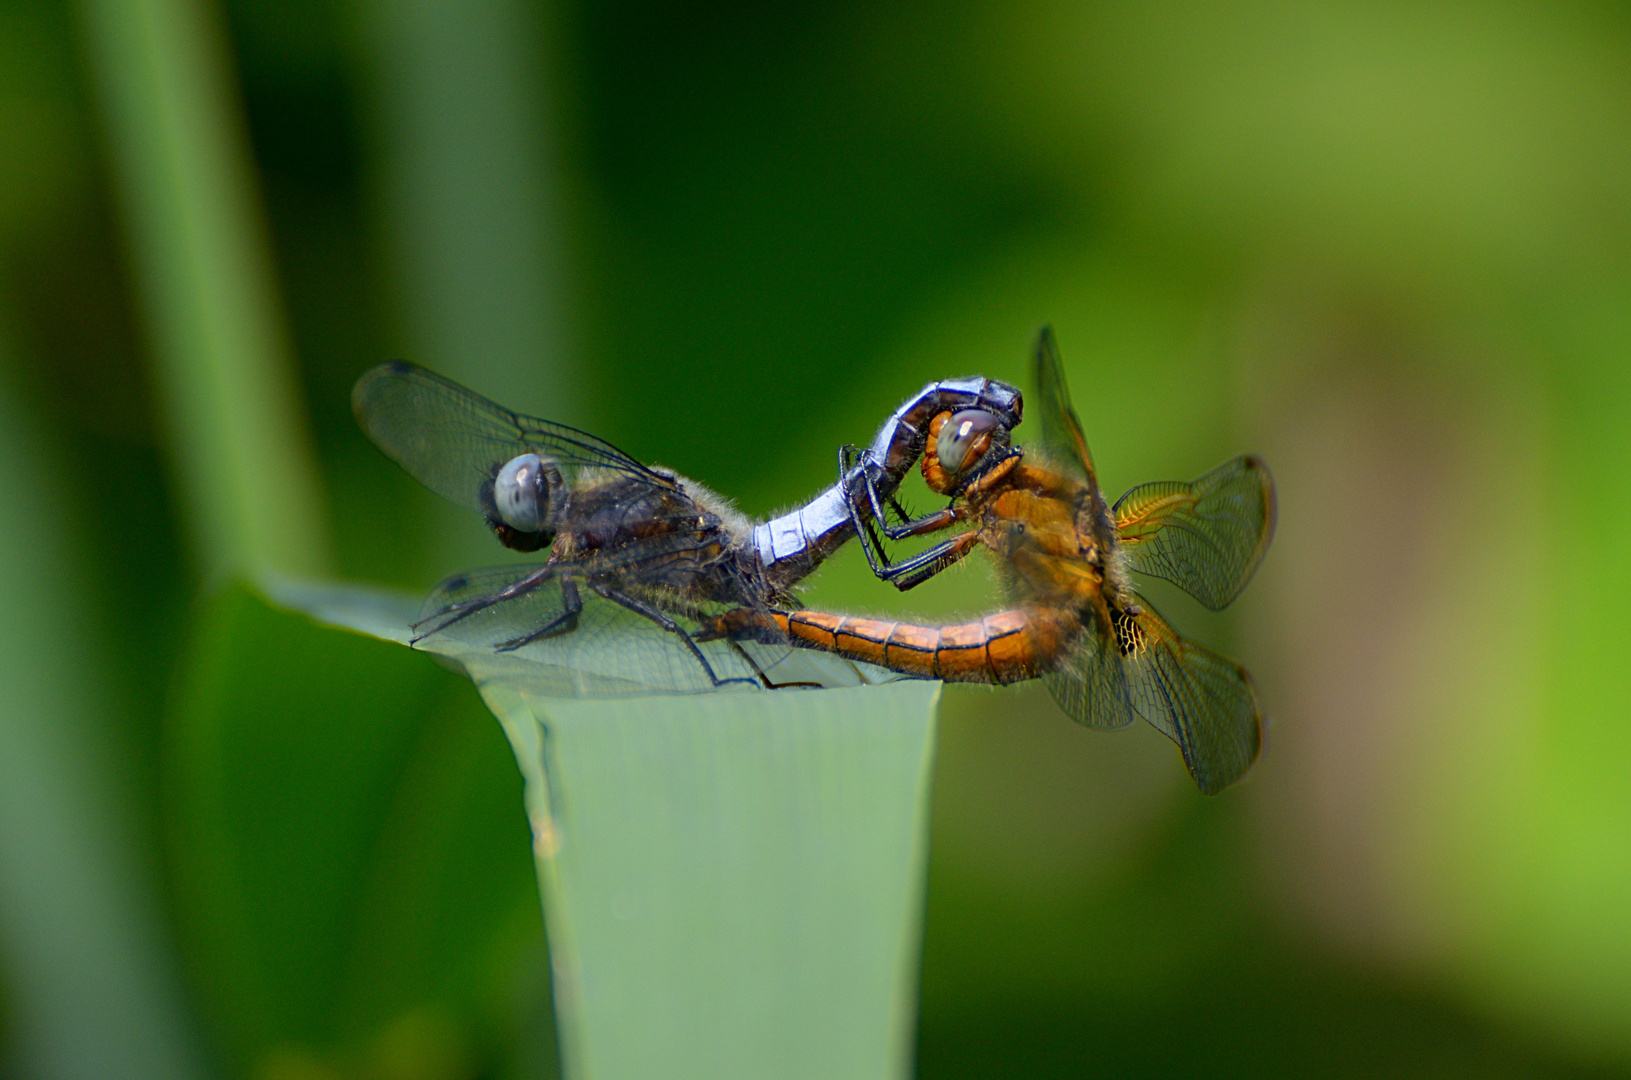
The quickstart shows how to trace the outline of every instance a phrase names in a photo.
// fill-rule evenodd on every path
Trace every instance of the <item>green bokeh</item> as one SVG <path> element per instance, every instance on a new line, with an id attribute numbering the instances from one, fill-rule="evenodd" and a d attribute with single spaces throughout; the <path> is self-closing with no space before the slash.
<path id="1" fill-rule="evenodd" d="M 622 3 L 492 7 L 521 61 L 487 86 L 447 85 L 448 115 L 499 100 L 442 170 L 496 170 L 468 191 L 522 192 L 550 213 L 545 252 L 474 243 L 432 268 L 446 285 L 531 265 L 561 320 L 558 357 L 492 356 L 482 391 L 543 410 L 551 370 L 570 374 L 566 420 L 706 482 L 761 515 L 831 481 L 835 455 L 928 379 L 974 372 L 1023 381 L 1030 333 L 1052 321 L 1105 486 L 1195 476 L 1242 450 L 1265 453 L 1279 478 L 1282 527 L 1260 577 L 1228 617 L 1158 596 L 1178 626 L 1252 666 L 1274 722 L 1265 760 L 1244 787 L 1208 801 L 1187 789 L 1175 750 L 1149 730 L 1102 736 L 1072 728 L 1037 690 L 947 692 L 936 788 L 919 1049 L 922 1076 L 1395 1075 L 1622 1075 L 1631 1065 L 1631 710 L 1627 710 L 1631 444 L 1631 21 L 1607 3 L 1166 3 L 1112 7 L 1049 0 L 729 5 Z M 52 513 L 0 505 L 8 527 L 39 542 L 7 548 L 6 596 L 56 589 L 12 617 L 58 620 L 73 636 L 8 637 L 18 672 L 90 671 L 105 706 L 15 704 L 19 715 L 101 733 L 63 772 L 104 792 L 117 833 L 133 867 L 102 882 L 164 979 L 189 988 L 172 1018 L 223 1076 L 527 1076 L 552 1067 L 541 940 L 514 763 L 473 689 L 423 656 L 312 627 L 201 580 L 200 526 L 172 456 L 185 441 L 165 400 L 83 11 L 43 0 L 3 0 L 0 35 L 0 405 L 27 419 L 29 487 Z M 280 418 L 310 432 L 343 575 L 421 589 L 481 551 L 480 524 L 448 515 L 356 431 L 346 397 L 357 374 L 392 354 L 440 368 L 434 326 L 400 197 L 409 32 L 364 2 L 225 0 L 227 95 L 240 95 L 305 414 Z M 975 561 L 905 598 L 878 586 L 849 550 L 811 586 L 811 603 L 939 618 L 997 602 L 992 576 Z M 5 1044 L 28 1063 L 75 1003 L 41 1005 L 14 906 L 0 912 Z M 546 154 L 481 157 L 502 122 L 533 125 Z M 18 897 L 45 879 L 11 862 Z M 519 316 L 490 340 L 529 341 Z"/>

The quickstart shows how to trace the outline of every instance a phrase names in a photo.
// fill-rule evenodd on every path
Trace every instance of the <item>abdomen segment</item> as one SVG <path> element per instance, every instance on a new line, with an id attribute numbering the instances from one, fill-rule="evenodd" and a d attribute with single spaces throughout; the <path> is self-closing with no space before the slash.
<path id="1" fill-rule="evenodd" d="M 1010 609 L 968 623 L 934 626 L 847 616 L 809 610 L 772 614 L 772 618 L 793 642 L 909 674 L 953 682 L 976 682 L 1006 684 L 1036 677 L 1048 668 L 1059 647 L 1061 636 L 1053 621 L 1021 609 Z"/>

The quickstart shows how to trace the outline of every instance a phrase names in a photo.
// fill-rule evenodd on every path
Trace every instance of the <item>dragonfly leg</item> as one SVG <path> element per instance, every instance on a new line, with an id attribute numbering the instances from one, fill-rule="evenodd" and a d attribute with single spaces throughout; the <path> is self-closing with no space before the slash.
<path id="1" fill-rule="evenodd" d="M 524 635 L 496 644 L 494 650 L 500 652 L 513 651 L 540 639 L 575 632 L 583 606 L 576 579 L 569 577 L 564 577 L 560 580 L 564 612 L 546 624 Z"/>
<path id="2" fill-rule="evenodd" d="M 600 596 L 652 621 L 662 628 L 676 635 L 682 641 L 716 687 L 731 683 L 755 684 L 756 680 L 749 678 L 720 679 L 692 637 L 670 617 L 651 605 L 606 586 L 591 583 L 590 587 Z"/>
<path id="3" fill-rule="evenodd" d="M 980 535 L 975 531 L 968 531 L 910 558 L 886 567 L 880 578 L 893 584 L 901 591 L 907 591 L 928 580 L 960 560 L 978 545 Z"/>
<path id="4" fill-rule="evenodd" d="M 733 638 L 728 640 L 730 645 L 754 671 L 758 679 L 766 689 L 803 688 L 819 688 L 823 685 L 819 682 L 807 681 L 795 681 L 783 683 L 772 682 L 760 666 L 738 641 Z"/>
<path id="5" fill-rule="evenodd" d="M 894 526 L 885 525 L 883 531 L 890 540 L 901 540 L 943 530 L 968 517 L 964 504 L 956 507 L 949 507 Z"/>
<path id="6" fill-rule="evenodd" d="M 890 562 L 871 520 L 861 518 L 851 500 L 850 510 L 859 543 L 875 576 L 905 591 L 915 587 L 965 556 L 978 543 L 978 534 L 972 530 L 898 563 Z M 902 524 L 893 529 L 885 525 L 884 532 L 893 539 L 900 539 L 945 529 L 968 517 L 967 504 L 960 504 Z M 874 506 L 874 520 L 883 520 L 876 491 L 867 480 L 868 495 Z"/>
<path id="7" fill-rule="evenodd" d="M 838 449 L 838 464 L 840 481 L 845 479 L 861 452 L 855 444 L 843 444 Z"/>
<path id="8" fill-rule="evenodd" d="M 451 605 L 412 625 L 416 633 L 411 642 L 415 644 L 431 635 L 445 630 L 460 621 L 495 604 L 519 597 L 554 577 L 557 567 L 552 564 L 546 564 L 527 576 L 489 595 Z M 442 620 L 430 629 L 419 633 L 419 628 L 438 619 Z"/>
<path id="9" fill-rule="evenodd" d="M 891 527 L 883 513 L 881 500 L 870 476 L 862 478 L 872 510 L 872 517 L 863 517 L 853 497 L 847 500 L 851 521 L 860 545 L 874 575 L 882 580 L 893 580 L 904 571 L 897 568 L 905 564 L 909 569 L 920 567 L 919 556 L 903 564 L 890 564 L 874 524 L 881 523 L 885 534 L 892 539 L 902 539 L 945 529 L 967 517 L 966 504 L 949 508 Z M 900 513 L 899 504 L 892 497 L 889 502 Z M 942 554 L 946 544 L 930 550 Z"/>
<path id="10" fill-rule="evenodd" d="M 888 539 L 896 541 L 947 528 L 967 515 L 963 507 L 950 507 L 913 519 L 909 518 L 898 500 L 892 495 L 885 500 L 877 490 L 875 479 L 870 473 L 863 470 L 857 482 L 862 485 L 872 512 L 872 517 Z M 892 525 L 884 510 L 885 501 L 901 521 Z M 852 517 L 855 513 L 852 497 L 851 504 Z"/>

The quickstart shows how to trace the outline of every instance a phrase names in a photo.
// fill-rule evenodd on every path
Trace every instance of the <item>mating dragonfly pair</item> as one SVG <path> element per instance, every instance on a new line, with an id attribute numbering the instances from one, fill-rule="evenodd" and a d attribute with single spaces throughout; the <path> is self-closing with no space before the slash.
<path id="1" fill-rule="evenodd" d="M 1261 716 L 1250 677 L 1243 667 L 1182 638 L 1132 586 L 1134 572 L 1172 581 L 1213 610 L 1229 605 L 1254 573 L 1272 537 L 1275 509 L 1272 481 L 1261 460 L 1242 456 L 1196 481 L 1141 484 L 1111 506 L 1102 495 L 1051 333 L 1044 328 L 1035 347 L 1035 374 L 1042 415 L 1040 448 L 1020 448 L 1011 436 L 1024 417 L 1021 393 L 1010 385 L 978 377 L 932 383 L 894 412 L 865 451 L 840 450 L 838 482 L 805 506 L 755 525 L 702 485 L 630 457 L 604 441 L 570 427 L 518 415 L 428 371 L 402 362 L 382 364 L 359 379 L 352 400 L 362 427 L 383 450 L 433 491 L 479 510 L 503 545 L 522 552 L 548 551 L 546 562 L 458 574 L 436 587 L 416 627 L 416 642 L 437 634 L 523 656 L 556 674 L 560 693 L 616 694 L 700 691 L 737 685 L 779 689 L 812 683 L 777 678 L 795 650 L 814 649 L 905 676 L 1003 684 L 1041 677 L 1065 712 L 1087 726 L 1118 729 L 1141 717 L 1175 741 L 1200 789 L 1213 793 L 1245 775 L 1261 747 Z M 858 538 L 877 577 L 906 590 L 927 580 L 980 546 L 993 553 L 1013 605 L 967 623 L 937 626 L 851 617 L 800 608 L 792 589 L 850 537 Z M 913 519 L 895 494 L 914 461 L 947 508 Z M 911 558 L 892 563 L 885 543 L 954 530 L 950 538 Z"/>

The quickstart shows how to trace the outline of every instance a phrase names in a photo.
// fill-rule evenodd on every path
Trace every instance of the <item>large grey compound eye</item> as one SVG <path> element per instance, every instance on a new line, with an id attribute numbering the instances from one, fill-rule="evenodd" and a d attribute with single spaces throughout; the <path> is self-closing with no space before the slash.
<path id="1" fill-rule="evenodd" d="M 942 468 L 951 476 L 959 476 L 978 462 L 990 446 L 993 432 L 999 427 L 999 420 L 992 414 L 980 409 L 965 409 L 954 414 L 941 426 L 936 445 L 936 453 Z"/>
<path id="2" fill-rule="evenodd" d="M 500 519 L 511 528 L 526 533 L 544 532 L 548 527 L 550 507 L 550 494 L 546 465 L 537 454 L 528 453 L 513 458 L 502 467 L 494 481 L 493 497 Z"/>

